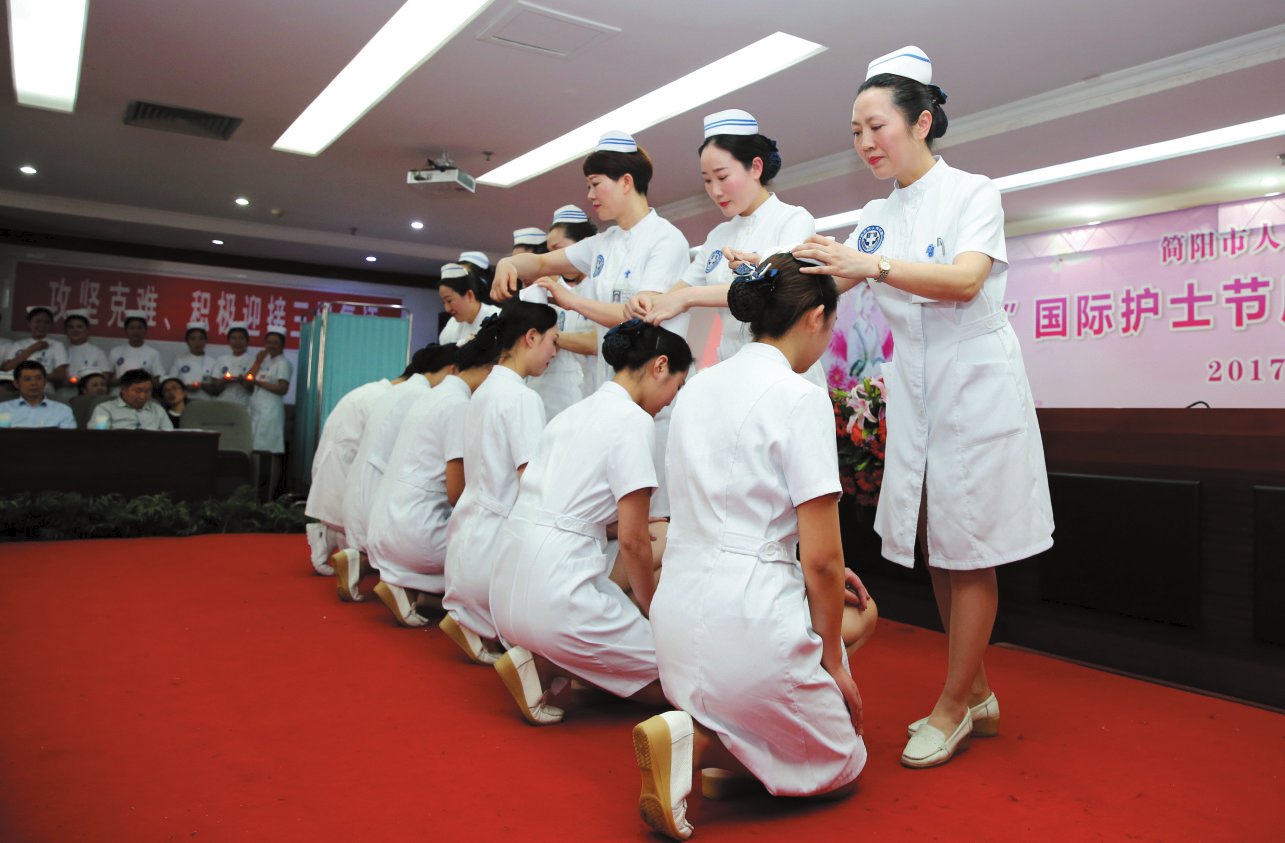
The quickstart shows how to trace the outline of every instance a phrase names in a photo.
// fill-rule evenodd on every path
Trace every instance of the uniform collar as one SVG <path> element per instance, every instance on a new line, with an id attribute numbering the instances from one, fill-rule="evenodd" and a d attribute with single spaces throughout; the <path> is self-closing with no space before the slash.
<path id="1" fill-rule="evenodd" d="M 23 396 L 19 395 L 17 400 L 28 407 L 34 408 L 39 407 L 44 407 L 49 405 L 48 398 L 42 398 L 37 404 L 32 404 L 29 402 Z"/>
<path id="2" fill-rule="evenodd" d="M 654 207 L 649 209 L 649 212 L 632 227 L 626 230 L 617 226 L 617 228 L 623 236 L 630 237 L 636 233 L 644 232 L 649 225 L 653 224 L 659 217 Z"/>
<path id="3" fill-rule="evenodd" d="M 601 385 L 598 391 L 617 396 L 623 398 L 631 403 L 635 403 L 628 390 L 613 380 L 608 380 Z"/>
<path id="4" fill-rule="evenodd" d="M 774 364 L 780 365 L 792 371 L 792 366 L 784 354 L 777 348 L 768 344 L 760 342 L 751 342 L 744 346 L 740 352 Z"/>
<path id="5" fill-rule="evenodd" d="M 776 194 L 770 193 L 768 198 L 752 213 L 747 216 L 736 216 L 733 221 L 737 221 L 744 226 L 753 226 L 771 214 L 776 207 L 782 204 Z"/>
<path id="6" fill-rule="evenodd" d="M 448 374 L 438 386 L 437 390 L 446 387 L 450 390 L 455 390 L 466 397 L 470 395 L 471 391 L 467 383 L 457 375 L 453 374 Z"/>
<path id="7" fill-rule="evenodd" d="M 946 171 L 950 169 L 946 162 L 939 156 L 934 156 L 934 165 L 915 182 L 907 187 L 894 186 L 893 196 L 899 196 L 905 199 L 918 198 L 933 187 L 945 177 Z"/>
<path id="8" fill-rule="evenodd" d="M 497 363 L 492 369 L 491 374 L 488 376 L 488 380 L 497 378 L 507 380 L 511 383 L 523 383 L 523 378 L 514 371 L 508 367 Z"/>

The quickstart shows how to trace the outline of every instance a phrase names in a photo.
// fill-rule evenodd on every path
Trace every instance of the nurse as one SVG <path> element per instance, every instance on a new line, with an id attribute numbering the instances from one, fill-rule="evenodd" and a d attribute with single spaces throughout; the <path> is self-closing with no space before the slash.
<path id="1" fill-rule="evenodd" d="M 142 310 L 125 310 L 123 324 L 128 343 L 113 347 L 109 354 L 109 362 L 115 367 L 111 381 L 113 386 L 119 386 L 119 379 L 125 372 L 137 369 L 143 369 L 155 380 L 164 374 L 162 359 L 158 350 L 144 341 L 150 324 L 146 312 Z"/>
<path id="2" fill-rule="evenodd" d="M 444 379 L 454 366 L 458 349 L 455 345 L 431 344 L 415 353 L 412 359 L 413 374 L 404 382 L 386 391 L 372 411 L 348 477 L 343 506 L 343 517 L 347 546 L 331 558 L 336 573 L 338 597 L 344 602 L 358 602 L 364 599 L 357 589 L 363 563 L 368 559 L 369 526 L 373 501 L 388 465 L 388 460 L 405 418 L 416 401 Z"/>
<path id="3" fill-rule="evenodd" d="M 515 230 L 513 234 L 513 246 L 510 255 L 527 254 L 544 254 L 547 250 L 547 233 L 538 228 L 532 227 Z"/>
<path id="4" fill-rule="evenodd" d="M 402 626 L 419 627 L 428 622 L 416 609 L 424 606 L 440 609 L 443 592 L 448 520 L 466 485 L 463 464 L 466 413 L 470 396 L 489 374 L 500 353 L 494 335 L 488 332 L 459 347 L 455 362 L 441 382 L 411 405 L 388 460 L 388 467 L 374 500 L 370 518 L 368 551 L 373 566 L 379 571 L 381 581 L 374 590 Z"/>
<path id="5" fill-rule="evenodd" d="M 912 768 L 946 763 L 970 734 L 984 737 L 998 732 L 999 708 L 982 663 L 997 610 L 996 566 L 1035 555 L 1051 546 L 1053 523 L 1040 432 L 1017 340 L 1003 309 L 1007 266 L 1000 193 L 988 178 L 953 169 L 932 153 L 932 141 L 946 133 L 945 94 L 932 83 L 929 57 L 912 45 L 872 61 L 852 109 L 853 144 L 876 177 L 895 181 L 890 197 L 866 204 L 859 227 L 844 245 L 818 236 L 794 253 L 822 264 L 806 271 L 839 276 L 842 285 L 869 284 L 892 330 L 894 350 L 888 382 L 888 438 L 885 470 L 875 527 L 883 539 L 883 556 L 907 567 L 913 566 L 916 535 L 926 558 L 948 642 L 947 681 L 928 718 L 913 723 L 901 763 Z"/>
<path id="6" fill-rule="evenodd" d="M 248 354 L 249 336 L 248 324 L 244 322 L 233 322 L 229 324 L 226 336 L 230 350 L 230 354 L 222 355 L 216 360 L 215 377 L 210 386 L 210 390 L 217 400 L 234 403 L 249 408 L 252 385 L 244 378 L 255 362 L 255 356 Z"/>
<path id="7" fill-rule="evenodd" d="M 490 259 L 486 254 L 480 251 L 462 251 L 456 262 L 471 272 L 478 283 L 479 292 L 485 293 L 490 290 L 492 276 Z"/>
<path id="8" fill-rule="evenodd" d="M 14 370 L 18 364 L 29 360 L 40 363 L 49 374 L 46 384 L 46 394 L 53 395 L 57 386 L 61 386 L 67 376 L 68 356 L 66 348 L 63 343 L 48 336 L 53 323 L 53 312 L 51 308 L 43 305 L 34 305 L 27 308 L 26 320 L 31 337 L 13 341 L 8 352 L 9 358 L 3 360 L 1 368 L 6 371 Z"/>
<path id="9" fill-rule="evenodd" d="M 848 667 L 847 652 L 862 645 L 875 626 L 875 609 L 856 575 L 844 568 L 837 509 L 840 489 L 832 407 L 825 391 L 801 377 L 828 347 L 838 295 L 829 276 L 804 276 L 789 253 L 775 255 L 730 287 L 728 300 L 733 317 L 750 324 L 753 341 L 727 360 L 694 376 L 675 408 L 668 451 L 673 514 L 664 569 L 650 612 L 661 682 L 668 699 L 679 709 L 649 719 L 634 728 L 634 744 L 643 784 L 638 806 L 645 821 L 664 834 L 683 840 L 693 831 L 684 814 L 694 770 L 711 768 L 757 779 L 774 795 L 844 794 L 865 765 L 866 751 L 861 735 L 861 699 Z"/>
<path id="10" fill-rule="evenodd" d="M 285 421 L 284 398 L 290 387 L 292 368 L 290 361 L 283 353 L 287 334 L 285 325 L 269 325 L 265 331 L 264 349 L 257 354 L 246 380 L 253 390 L 249 406 L 251 418 L 254 450 L 271 454 L 269 474 L 269 495 L 274 496 L 280 479 L 281 469 L 281 456 L 284 452 L 284 433 Z"/>
<path id="11" fill-rule="evenodd" d="M 67 400 L 81 393 L 79 386 L 80 373 L 89 369 L 105 373 L 111 370 L 106 353 L 97 345 L 91 342 L 89 334 L 90 324 L 88 310 L 69 310 L 63 316 L 63 328 L 68 340 L 67 347 L 67 365 L 63 380 L 63 384 L 56 392 L 57 397 Z"/>
<path id="12" fill-rule="evenodd" d="M 782 202 L 768 187 L 783 166 L 776 142 L 761 133 L 756 119 L 746 111 L 731 108 L 704 117 L 704 140 L 699 151 L 702 177 L 707 194 L 727 220 L 713 229 L 678 282 L 664 295 L 644 291 L 630 301 L 630 313 L 657 325 L 689 310 L 692 306 L 717 308 L 723 336 L 717 350 L 718 360 L 727 360 L 749 341 L 749 327 L 732 317 L 727 308 L 727 291 L 733 277 L 733 264 L 744 260 L 756 265 L 761 256 L 798 245 L 815 233 L 815 220 L 806 209 Z M 820 364 L 808 373 L 818 385 L 825 386 Z"/>
<path id="13" fill-rule="evenodd" d="M 215 379 L 216 359 L 212 356 L 205 353 L 208 339 L 208 324 L 203 321 L 193 321 L 186 324 L 185 340 L 189 353 L 175 361 L 171 375 L 183 382 L 187 400 L 204 400 L 211 398 L 210 385 Z"/>
<path id="14" fill-rule="evenodd" d="M 413 370 L 409 365 L 400 377 L 392 381 L 385 378 L 362 385 L 350 391 L 341 398 L 324 421 L 311 468 L 311 482 L 304 513 L 317 521 L 306 526 L 313 568 L 319 575 L 330 576 L 335 572 L 329 561 L 332 554 L 346 545 L 343 526 L 343 499 L 349 473 L 372 409 L 383 392 L 413 375 Z"/>
<path id="15" fill-rule="evenodd" d="M 672 401 L 685 380 L 692 361 L 691 350 L 680 336 L 633 319 L 608 332 L 602 349 L 617 375 L 590 397 L 572 406 L 547 426 L 520 485 L 517 501 L 504 529 L 496 555 L 491 590 L 491 608 L 499 636 L 511 645 L 495 666 L 526 720 L 536 726 L 560 721 L 564 709 L 556 701 L 556 691 L 576 679 L 625 698 L 663 705 L 653 639 L 647 616 L 656 582 L 649 530 L 649 504 L 657 480 L 653 462 L 654 416 Z M 606 529 L 616 522 L 620 558 L 636 603 L 610 578 L 613 565 L 608 561 Z"/>
<path id="16" fill-rule="evenodd" d="M 492 664 L 498 658 L 500 646 L 490 609 L 491 570 L 497 557 L 499 536 L 517 495 L 519 479 L 532 456 L 545 422 L 543 405 L 536 393 L 524 384 L 524 377 L 540 375 L 557 352 L 556 313 L 550 306 L 514 300 L 484 326 L 480 336 L 493 337 L 500 351 L 498 363 L 470 399 L 465 421 L 464 470 L 467 482 L 448 525 L 444 606 L 448 613 L 439 626 L 475 663 Z"/>
<path id="17" fill-rule="evenodd" d="M 568 407 L 585 397 L 586 370 L 597 363 L 597 339 L 593 324 L 578 312 L 554 306 L 558 319 L 560 353 L 554 357 L 543 375 L 529 380 L 528 384 L 539 394 L 545 405 L 546 418 L 551 420 Z M 573 204 L 555 210 L 547 238 L 548 251 L 565 248 L 595 234 L 597 230 L 584 211 Z M 523 300 L 547 303 L 549 294 L 541 286 L 529 286 L 519 294 Z M 568 273 L 552 280 L 568 289 L 575 289 L 585 279 L 582 273 Z"/>
<path id="18" fill-rule="evenodd" d="M 499 308 L 492 304 L 482 303 L 479 299 L 477 281 L 469 271 L 459 264 L 449 263 L 442 266 L 438 291 L 445 311 L 452 318 L 441 331 L 438 341 L 441 345 L 462 344 L 472 339 L 477 333 L 483 321 L 489 316 L 498 313 Z"/>
<path id="19" fill-rule="evenodd" d="M 502 259 L 497 266 L 491 297 L 498 302 L 514 295 L 519 282 L 576 273 L 588 278 L 573 293 L 550 281 L 543 281 L 555 305 L 577 312 L 596 324 L 598 351 L 607 330 L 626 320 L 625 303 L 643 289 L 664 293 L 687 265 L 688 243 L 679 230 L 649 207 L 647 193 L 653 173 L 651 160 L 630 135 L 614 131 L 605 133 L 582 167 L 588 187 L 588 198 L 600 220 L 616 222 L 605 231 L 544 255 L 522 254 Z M 599 356 L 592 383 L 585 386 L 591 392 L 614 375 Z M 686 332 L 679 327 L 669 327 L 681 335 Z"/>

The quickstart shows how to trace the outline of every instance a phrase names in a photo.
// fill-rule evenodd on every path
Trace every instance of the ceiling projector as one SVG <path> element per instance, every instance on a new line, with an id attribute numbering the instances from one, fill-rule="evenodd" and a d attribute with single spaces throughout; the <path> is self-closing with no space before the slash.
<path id="1" fill-rule="evenodd" d="M 455 167 L 444 153 L 436 160 L 429 160 L 424 168 L 407 170 L 407 184 L 425 187 L 435 192 L 475 192 L 476 180 L 465 172 Z"/>

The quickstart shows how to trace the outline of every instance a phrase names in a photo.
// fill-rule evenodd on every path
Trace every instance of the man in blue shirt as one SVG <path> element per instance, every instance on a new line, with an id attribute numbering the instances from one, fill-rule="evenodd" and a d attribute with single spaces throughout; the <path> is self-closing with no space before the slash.
<path id="1" fill-rule="evenodd" d="M 0 424 L 8 417 L 8 426 L 26 428 L 47 427 L 75 429 L 76 425 L 72 411 L 67 405 L 48 399 L 45 394 L 47 375 L 43 364 L 33 360 L 25 360 L 15 367 L 14 372 L 20 398 L 0 403 Z"/>

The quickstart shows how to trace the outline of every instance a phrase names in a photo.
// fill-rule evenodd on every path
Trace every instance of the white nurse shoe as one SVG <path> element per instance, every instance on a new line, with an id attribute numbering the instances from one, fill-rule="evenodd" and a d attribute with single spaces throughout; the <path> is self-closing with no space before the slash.
<path id="1" fill-rule="evenodd" d="M 998 735 L 1000 722 L 1000 711 L 996 695 L 992 692 L 983 702 L 971 707 L 969 712 L 973 723 L 970 737 L 994 737 Z M 925 717 L 910 724 L 907 728 L 908 737 L 913 737 L 916 731 L 926 723 L 929 718 Z"/>
<path id="2" fill-rule="evenodd" d="M 498 661 L 499 655 L 488 650 L 479 636 L 475 634 L 458 623 L 452 614 L 448 613 L 439 624 L 439 628 L 474 662 L 485 665 L 493 665 Z"/>
<path id="3" fill-rule="evenodd" d="M 428 620 L 416 612 L 405 589 L 399 586 L 382 581 L 373 588 L 375 592 L 390 611 L 399 625 L 413 628 L 422 627 L 428 624 Z"/>
<path id="4" fill-rule="evenodd" d="M 358 590 L 358 584 L 361 572 L 360 551 L 354 548 L 346 548 L 336 552 L 331 558 L 336 573 L 337 585 L 337 592 L 340 600 L 346 602 L 360 602 L 365 599 Z"/>
<path id="5" fill-rule="evenodd" d="M 495 662 L 495 667 L 506 687 L 517 703 L 524 717 L 530 724 L 538 726 L 558 723 L 564 718 L 564 710 L 545 703 L 546 694 L 541 685 L 533 654 L 521 646 L 513 646 Z"/>
<path id="6" fill-rule="evenodd" d="M 918 729 L 908 742 L 901 757 L 901 765 L 912 768 L 927 768 L 945 764 L 964 746 L 972 727 L 971 715 L 967 713 L 950 736 L 946 736 L 942 731 L 926 723 Z"/>
<path id="7" fill-rule="evenodd" d="M 681 711 L 670 711 L 650 718 L 634 728 L 632 737 L 642 785 L 638 805 L 641 818 L 655 830 L 678 840 L 688 840 L 694 830 L 686 818 L 686 801 L 692 786 L 694 724 L 691 716 Z"/>

